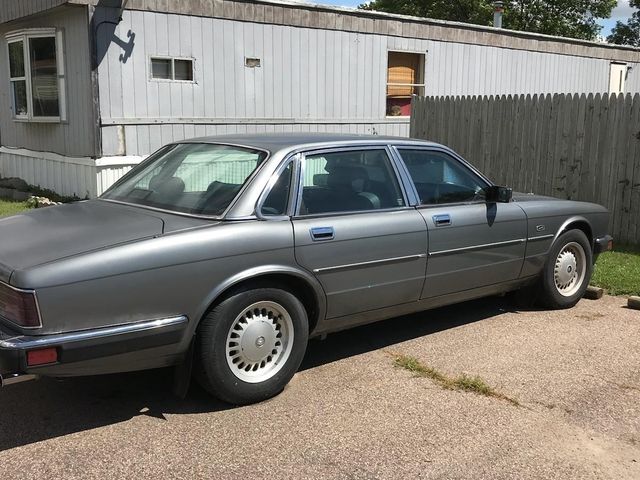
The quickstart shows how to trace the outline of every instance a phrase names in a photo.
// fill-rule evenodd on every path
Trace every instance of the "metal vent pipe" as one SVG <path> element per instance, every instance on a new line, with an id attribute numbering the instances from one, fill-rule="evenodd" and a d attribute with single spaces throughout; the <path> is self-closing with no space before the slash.
<path id="1" fill-rule="evenodd" d="M 504 2 L 502 1 L 495 1 L 493 2 L 494 10 L 494 15 L 493 26 L 496 28 L 502 28 L 502 22 L 504 10 Z"/>

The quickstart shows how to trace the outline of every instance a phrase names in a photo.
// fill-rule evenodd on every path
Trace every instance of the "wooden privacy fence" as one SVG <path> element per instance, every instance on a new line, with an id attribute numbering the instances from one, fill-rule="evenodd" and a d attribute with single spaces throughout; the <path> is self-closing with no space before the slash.
<path id="1" fill-rule="evenodd" d="M 411 121 L 411 136 L 435 141 L 451 147 L 497 183 L 513 187 L 515 191 L 530 192 L 568 199 L 589 201 L 605 205 L 611 212 L 610 230 L 618 243 L 640 245 L 640 95 L 583 95 L 543 95 L 474 97 L 414 97 Z"/>

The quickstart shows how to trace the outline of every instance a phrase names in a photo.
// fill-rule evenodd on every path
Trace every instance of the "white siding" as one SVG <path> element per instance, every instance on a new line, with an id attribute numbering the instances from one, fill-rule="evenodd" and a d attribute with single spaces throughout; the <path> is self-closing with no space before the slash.
<path id="1" fill-rule="evenodd" d="M 404 48 L 426 52 L 428 41 L 364 34 L 321 30 L 149 12 L 125 11 L 115 34 L 126 42 L 128 30 L 136 34 L 133 53 L 126 63 L 120 61 L 121 48 L 113 42 L 99 68 L 101 114 L 104 121 L 125 118 L 230 118 L 336 119 L 383 119 L 385 115 L 385 88 L 386 50 Z M 196 83 L 156 81 L 150 79 L 149 56 L 195 57 Z M 244 66 L 245 57 L 261 58 L 261 68 L 248 68 Z"/>
<path id="2" fill-rule="evenodd" d="M 2 0 L 2 8 L 0 8 L 0 23 L 7 22 L 19 18 L 38 13 L 45 10 L 54 8 L 62 4 L 66 3 L 67 0 Z"/>
<path id="3" fill-rule="evenodd" d="M 551 93 L 607 93 L 609 88 L 610 61 L 601 59 L 555 54 L 542 53 L 485 46 L 431 41 L 428 47 L 429 51 L 426 68 L 426 94 L 430 96 L 461 95 L 530 94 Z M 640 92 L 640 70 L 637 64 L 628 64 L 633 67 L 627 79 L 627 92 Z"/>
<path id="4" fill-rule="evenodd" d="M 97 195 L 101 195 L 105 191 L 114 183 L 131 169 L 136 163 L 132 162 L 132 165 L 120 165 L 97 167 Z"/>
<path id="5" fill-rule="evenodd" d="M 401 122 L 359 123 L 277 123 L 273 124 L 255 123 L 239 123 L 211 124 L 173 123 L 144 125 L 126 125 L 124 131 L 126 132 L 125 141 L 127 155 L 145 155 L 153 152 L 168 143 L 185 139 L 204 136 L 243 133 L 300 132 L 326 132 L 388 135 L 405 137 L 409 135 L 409 120 Z M 118 127 L 114 126 L 102 127 L 103 152 L 107 155 L 115 155 L 118 148 Z"/>
<path id="6" fill-rule="evenodd" d="M 95 197 L 97 193 L 96 184 L 96 171 L 95 162 L 91 159 L 63 157 L 58 155 L 46 154 L 38 156 L 38 152 L 30 152 L 26 155 L 4 151 L 0 151 L 0 177 L 20 177 L 30 184 L 53 190 L 57 193 L 68 196 L 76 196 L 81 198 L 90 197 Z"/>
<path id="7" fill-rule="evenodd" d="M 393 50 L 426 53 L 426 95 L 466 95 L 540 93 L 604 92 L 608 90 L 609 60 L 395 36 L 309 28 L 143 11 L 125 11 L 115 34 L 126 43 L 129 30 L 135 35 L 133 53 L 125 64 L 120 60 L 121 48 L 113 42 L 99 68 L 103 155 L 145 155 L 168 142 L 196 136 L 230 133 L 283 131 L 328 131 L 408 135 L 408 123 L 385 118 L 385 99 L 387 52 Z M 152 54 L 195 58 L 195 83 L 159 82 L 150 79 L 149 58 Z M 640 91 L 640 68 L 633 68 L 627 83 L 628 92 Z M 244 65 L 245 56 L 261 58 L 261 67 L 247 69 Z M 117 133 L 117 125 L 124 125 L 124 149 Z"/>

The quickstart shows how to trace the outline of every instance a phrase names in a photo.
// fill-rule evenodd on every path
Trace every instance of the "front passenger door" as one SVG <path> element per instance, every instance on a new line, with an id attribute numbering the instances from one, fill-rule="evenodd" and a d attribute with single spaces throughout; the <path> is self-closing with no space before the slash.
<path id="1" fill-rule="evenodd" d="M 407 147 L 399 147 L 398 151 L 413 181 L 420 203 L 418 210 L 427 224 L 429 245 L 425 285 L 420 298 L 429 298 L 463 291 L 516 279 L 520 276 L 524 258 L 526 242 L 526 217 L 524 212 L 516 203 L 486 203 L 483 190 L 489 183 L 464 163 L 444 150 Z"/>

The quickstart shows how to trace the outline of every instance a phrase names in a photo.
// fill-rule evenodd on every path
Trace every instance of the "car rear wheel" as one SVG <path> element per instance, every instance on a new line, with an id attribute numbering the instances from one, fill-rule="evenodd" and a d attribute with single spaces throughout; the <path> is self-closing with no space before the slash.
<path id="1" fill-rule="evenodd" d="M 553 245 L 543 271 L 543 276 L 541 280 L 541 301 L 550 308 L 568 308 L 574 306 L 584 294 L 591 278 L 593 263 L 593 256 L 590 243 L 585 234 L 579 230 L 571 230 L 562 234 Z"/>
<path id="2" fill-rule="evenodd" d="M 238 405 L 254 403 L 267 399 L 281 392 L 298 369 L 305 353 L 308 337 L 308 320 L 304 306 L 295 296 L 284 290 L 272 288 L 260 288 L 236 293 L 218 304 L 202 321 L 198 329 L 196 340 L 197 380 L 208 392 L 226 402 Z"/>

